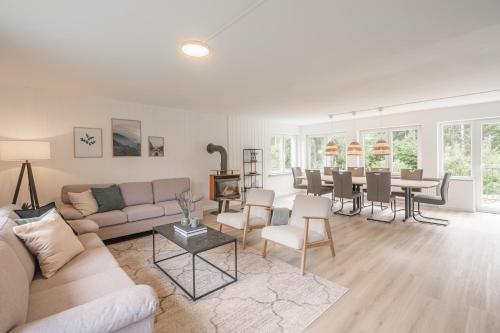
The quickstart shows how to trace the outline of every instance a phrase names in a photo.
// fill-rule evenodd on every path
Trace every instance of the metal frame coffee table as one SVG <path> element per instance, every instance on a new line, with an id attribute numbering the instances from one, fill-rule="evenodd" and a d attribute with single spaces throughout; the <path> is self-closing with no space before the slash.
<path id="1" fill-rule="evenodd" d="M 174 230 L 173 223 L 152 228 L 153 242 L 153 263 L 190 297 L 194 301 L 223 288 L 237 281 L 237 239 L 233 237 L 208 227 L 207 233 L 190 237 L 183 237 Z M 195 259 L 198 258 L 215 268 L 225 275 L 231 278 L 231 281 L 227 282 L 220 286 L 212 290 L 206 292 L 198 296 L 196 294 L 196 274 Z M 193 292 L 191 293 L 174 278 L 163 268 L 158 263 L 175 258 L 187 254 L 191 254 L 192 258 Z M 200 256 L 200 253 L 234 242 L 234 252 L 235 274 L 234 277 L 219 267 Z M 156 261 L 155 233 L 161 235 L 181 248 L 185 250 L 185 252 L 162 259 Z"/>

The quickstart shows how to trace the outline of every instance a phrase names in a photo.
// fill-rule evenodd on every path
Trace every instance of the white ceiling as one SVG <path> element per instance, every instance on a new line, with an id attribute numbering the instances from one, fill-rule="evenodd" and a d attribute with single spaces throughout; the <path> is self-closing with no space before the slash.
<path id="1" fill-rule="evenodd" d="M 0 84 L 53 89 L 200 111 L 240 114 L 266 117 L 298 124 L 303 124 L 328 120 L 327 114 L 489 90 L 500 89 L 500 0 L 386 0 L 370 1 L 344 0 L 270 0 L 211 41 L 214 53 L 207 59 L 189 59 L 178 52 L 179 43 L 186 39 L 204 39 L 253 4 L 256 0 L 142 0 L 93 0 L 79 1 L 57 0 L 37 1 L 1 0 L 0 8 Z"/>

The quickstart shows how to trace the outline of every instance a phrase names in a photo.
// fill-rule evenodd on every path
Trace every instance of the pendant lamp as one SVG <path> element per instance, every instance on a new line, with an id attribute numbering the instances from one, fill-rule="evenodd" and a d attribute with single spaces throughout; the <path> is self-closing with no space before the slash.
<path id="1" fill-rule="evenodd" d="M 376 156 L 385 156 L 390 155 L 390 147 L 387 141 L 381 138 L 374 145 L 372 149 L 373 154 Z M 383 109 L 384 108 L 379 108 L 379 119 L 380 119 Z"/>
<path id="2" fill-rule="evenodd" d="M 347 155 L 354 156 L 360 156 L 362 153 L 362 148 L 358 141 L 357 142 L 356 138 L 353 138 L 352 142 L 349 145 L 347 149 Z M 354 112 L 352 113 L 355 127 L 355 130 L 357 130 L 356 125 L 356 113 Z"/>

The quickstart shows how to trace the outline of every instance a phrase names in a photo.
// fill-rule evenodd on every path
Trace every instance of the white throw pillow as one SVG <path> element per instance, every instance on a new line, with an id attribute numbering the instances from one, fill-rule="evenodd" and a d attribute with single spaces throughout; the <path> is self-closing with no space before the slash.
<path id="1" fill-rule="evenodd" d="M 45 216 L 40 221 L 13 227 L 14 233 L 23 240 L 28 249 L 37 257 L 42 274 L 45 278 L 49 278 L 74 257 L 85 250 L 83 246 L 72 230 L 61 217 L 55 209 Z"/>
<path id="2" fill-rule="evenodd" d="M 81 212 L 83 216 L 91 215 L 97 213 L 98 209 L 98 204 L 91 192 L 89 189 L 88 191 L 77 193 L 68 192 L 68 197 L 74 208 Z"/>

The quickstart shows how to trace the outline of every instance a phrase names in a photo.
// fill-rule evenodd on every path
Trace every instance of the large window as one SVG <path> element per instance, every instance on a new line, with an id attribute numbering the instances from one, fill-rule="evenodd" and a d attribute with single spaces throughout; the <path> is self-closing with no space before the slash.
<path id="1" fill-rule="evenodd" d="M 282 135 L 278 136 L 273 136 L 271 139 L 271 173 L 277 174 L 282 173 L 290 172 L 296 159 L 296 141 L 295 137 L 291 136 L 285 136 Z"/>
<path id="2" fill-rule="evenodd" d="M 366 131 L 362 133 L 365 168 L 368 171 L 374 168 L 389 168 L 394 173 L 398 173 L 403 169 L 417 169 L 419 165 L 419 130 L 415 127 L 409 128 L 401 128 L 383 129 L 371 131 Z M 387 156 L 378 156 L 373 154 L 373 147 L 379 139 L 385 140 L 390 146 L 391 155 Z"/>
<path id="3" fill-rule="evenodd" d="M 453 176 L 466 177 L 472 176 L 472 158 L 471 123 L 455 123 L 453 124 L 446 124 L 442 125 L 442 168 L 444 172 L 450 172 Z"/>
<path id="4" fill-rule="evenodd" d="M 321 169 L 326 166 L 338 166 L 342 170 L 346 170 L 346 141 L 344 133 L 337 133 L 332 135 L 316 135 L 307 137 L 308 153 L 308 164 L 310 169 Z M 338 156 L 326 156 L 325 151 L 326 145 L 333 139 L 339 150 Z"/>

